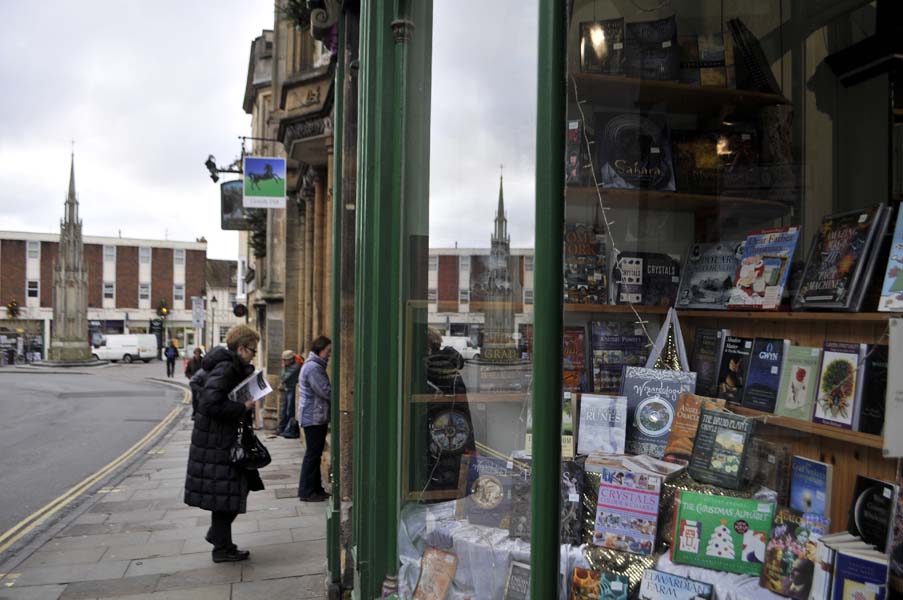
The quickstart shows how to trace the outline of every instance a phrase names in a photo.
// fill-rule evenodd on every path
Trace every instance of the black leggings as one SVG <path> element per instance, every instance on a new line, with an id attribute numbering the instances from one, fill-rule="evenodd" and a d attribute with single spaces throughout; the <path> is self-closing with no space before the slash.
<path id="1" fill-rule="evenodd" d="M 226 512 L 217 512 L 215 511 L 211 513 L 211 525 L 206 538 L 214 547 L 214 551 L 221 551 L 230 549 L 233 545 L 231 534 L 231 525 L 238 513 Z"/>

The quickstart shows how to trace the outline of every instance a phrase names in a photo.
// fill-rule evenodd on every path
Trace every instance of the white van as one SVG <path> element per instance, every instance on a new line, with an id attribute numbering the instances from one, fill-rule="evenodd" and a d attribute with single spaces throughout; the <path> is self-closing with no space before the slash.
<path id="1" fill-rule="evenodd" d="M 442 348 L 449 347 L 454 348 L 465 360 L 480 359 L 480 348 L 474 345 L 469 337 L 465 336 L 442 336 Z"/>
<path id="2" fill-rule="evenodd" d="M 130 363 L 136 360 L 141 360 L 146 363 L 157 357 L 157 343 L 156 336 L 152 334 L 114 334 L 101 336 L 99 345 L 92 346 L 93 358 L 101 360 L 108 360 L 114 362 L 121 360 L 126 363 Z"/>

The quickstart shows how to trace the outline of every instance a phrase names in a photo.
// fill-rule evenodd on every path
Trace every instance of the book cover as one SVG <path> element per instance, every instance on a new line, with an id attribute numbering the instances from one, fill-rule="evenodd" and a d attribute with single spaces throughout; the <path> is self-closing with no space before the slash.
<path id="1" fill-rule="evenodd" d="M 781 95 L 782 91 L 778 84 L 767 58 L 758 39 L 738 17 L 727 21 L 733 40 L 736 75 L 736 88 Z"/>
<path id="2" fill-rule="evenodd" d="M 616 75 L 623 74 L 624 50 L 624 20 L 620 18 L 600 21 L 582 22 L 580 26 L 580 67 L 582 72 L 589 73 Z"/>
<path id="3" fill-rule="evenodd" d="M 702 407 L 695 441 L 687 471 L 693 479 L 700 482 L 738 490 L 744 482 L 744 470 L 748 446 L 754 423 L 751 419 L 722 410 Z"/>
<path id="4" fill-rule="evenodd" d="M 726 336 L 720 362 L 716 397 L 722 398 L 732 403 L 740 403 L 743 393 L 746 375 L 752 351 L 753 339 L 733 336 Z"/>
<path id="5" fill-rule="evenodd" d="M 571 580 L 571 590 L 573 600 L 628 600 L 629 588 L 629 578 L 625 575 L 604 571 L 597 571 L 581 568 L 574 568 Z"/>
<path id="6" fill-rule="evenodd" d="M 889 530 L 887 551 L 890 559 L 889 570 L 890 568 L 889 583 L 889 590 L 893 597 L 903 596 L 903 496 L 898 488 L 894 503 L 892 526 Z"/>
<path id="7" fill-rule="evenodd" d="M 812 585 L 816 561 L 816 552 L 817 540 L 827 533 L 829 521 L 823 517 L 799 513 L 786 508 L 781 508 L 775 514 L 773 526 L 766 549 L 766 556 L 760 579 L 760 586 L 776 593 L 797 600 L 808 600 Z"/>
<path id="8" fill-rule="evenodd" d="M 685 392 L 694 393 L 696 374 L 691 372 L 683 372 L 653 369 L 641 367 L 625 367 L 622 383 L 622 395 L 626 396 L 628 404 L 626 451 L 631 454 L 643 454 L 658 458 L 663 456 L 668 437 L 674 418 L 676 404 L 681 393 Z"/>
<path id="9" fill-rule="evenodd" d="M 896 224 L 894 229 L 890 255 L 885 269 L 881 297 L 878 307 L 878 311 L 888 311 L 892 312 L 903 311 L 903 210 L 898 210 Z"/>
<path id="10" fill-rule="evenodd" d="M 639 590 L 639 600 L 659 600 L 663 599 L 684 600 L 711 600 L 713 596 L 713 585 L 653 569 L 647 569 L 643 574 Z"/>
<path id="11" fill-rule="evenodd" d="M 509 566 L 508 575 L 507 575 L 503 600 L 530 600 L 530 564 L 512 560 Z"/>
<path id="12" fill-rule="evenodd" d="M 616 260 L 616 267 L 613 272 L 613 281 L 615 288 L 616 304 L 654 305 L 659 306 L 672 306 L 680 281 L 680 266 L 679 261 L 666 254 L 643 252 L 625 252 L 620 253 Z"/>
<path id="13" fill-rule="evenodd" d="M 782 506 L 789 505 L 792 467 L 792 454 L 789 447 L 784 443 L 754 437 L 751 439 L 750 448 L 747 454 L 747 470 L 750 475 L 749 485 L 758 488 L 764 487 L 777 493 L 777 503 Z"/>
<path id="14" fill-rule="evenodd" d="M 857 286 L 860 281 L 865 254 L 872 245 L 881 212 L 881 205 L 875 205 L 863 209 L 825 216 L 822 220 L 821 226 L 813 238 L 801 284 L 794 298 L 793 309 L 820 308 L 849 308 Z"/>
<path id="15" fill-rule="evenodd" d="M 722 32 L 699 35 L 698 43 L 700 74 L 701 85 L 706 86 L 727 87 L 727 78 L 725 66 L 725 46 Z"/>
<path id="16" fill-rule="evenodd" d="M 679 81 L 686 84 L 698 86 L 701 82 L 699 46 L 698 36 L 695 34 L 682 34 L 678 36 L 679 56 Z"/>
<path id="17" fill-rule="evenodd" d="M 863 383 L 863 390 L 858 431 L 875 435 L 882 435 L 884 422 L 888 375 L 889 348 L 885 345 L 868 345 L 864 364 Z"/>
<path id="18" fill-rule="evenodd" d="M 583 537 L 583 512 L 584 470 L 580 463 L 570 460 L 564 460 L 561 464 L 561 513 L 559 523 L 560 540 L 562 544 L 580 544 Z M 508 532 L 510 538 L 529 540 L 531 536 L 531 468 L 529 459 L 513 461 L 513 465 L 523 470 L 524 476 L 515 479 L 511 488 L 511 515 Z"/>
<path id="19" fill-rule="evenodd" d="M 591 225 L 580 223 L 568 223 L 564 233 L 564 295 L 563 302 L 571 304 L 606 304 L 608 300 L 608 279 L 609 265 L 604 234 Z"/>
<path id="20" fill-rule="evenodd" d="M 781 371 L 781 379 L 775 411 L 777 415 L 809 421 L 813 413 L 817 389 L 817 382 L 822 352 L 821 348 L 798 346 L 791 346 L 787 351 Z"/>
<path id="21" fill-rule="evenodd" d="M 661 477 L 640 471 L 604 467 L 601 472 L 593 539 L 595 545 L 615 550 L 646 555 L 651 554 L 655 544 L 661 483 Z"/>
<path id="22" fill-rule="evenodd" d="M 864 542 L 874 545 L 877 550 L 884 552 L 887 546 L 888 534 L 891 527 L 896 490 L 894 484 L 861 475 L 857 475 L 848 523 L 848 529 L 850 533 L 861 537 Z"/>
<path id="23" fill-rule="evenodd" d="M 865 265 L 860 276 L 860 281 L 853 293 L 850 306 L 847 310 L 851 312 L 857 312 L 861 310 L 866 296 L 873 288 L 871 284 L 872 276 L 879 261 L 884 262 L 885 258 L 889 257 L 890 249 L 889 241 L 885 244 L 885 235 L 890 224 L 892 211 L 889 207 L 882 205 L 882 209 L 872 245 L 866 252 Z M 876 290 L 876 296 L 881 292 Z"/>
<path id="24" fill-rule="evenodd" d="M 858 600 L 884 600 L 887 592 L 888 566 L 888 558 L 879 553 L 871 551 L 851 551 L 844 549 L 838 549 L 834 560 L 833 591 L 832 598 Z"/>
<path id="25" fill-rule="evenodd" d="M 597 160 L 601 185 L 606 188 L 629 189 L 647 189 L 665 191 L 675 191 L 674 174 L 671 150 L 670 130 L 665 115 L 654 113 L 649 114 L 605 112 L 596 114 Z"/>
<path id="26" fill-rule="evenodd" d="M 613 396 L 589 394 L 582 394 L 580 402 L 580 414 L 578 427 L 577 454 L 623 454 L 625 450 L 625 441 L 627 417 L 627 399 L 623 396 Z"/>
<path id="27" fill-rule="evenodd" d="M 641 366 L 645 364 L 648 355 L 647 340 L 640 325 L 627 321 L 606 320 L 591 322 L 591 337 L 593 380 L 593 391 L 597 393 L 620 394 L 623 366 Z"/>
<path id="28" fill-rule="evenodd" d="M 718 383 L 719 367 L 725 339 L 731 333 L 726 329 L 715 329 L 703 327 L 696 328 L 690 363 L 691 370 L 697 373 L 697 391 L 700 395 L 711 396 L 716 396 L 718 392 Z"/>
<path id="29" fill-rule="evenodd" d="M 421 559 L 421 565 L 420 576 L 413 596 L 414 600 L 444 600 L 448 597 L 457 567 L 458 560 L 455 554 L 434 548 L 427 548 Z"/>
<path id="30" fill-rule="evenodd" d="M 692 244 L 689 248 L 681 270 L 681 277 L 677 295 L 676 308 L 726 310 L 735 281 L 743 249 L 743 241 L 725 241 L 716 243 L 702 243 Z"/>
<path id="31" fill-rule="evenodd" d="M 788 340 L 767 338 L 755 338 L 753 345 L 742 396 L 741 405 L 750 408 L 766 412 L 774 412 L 780 383 L 780 374 L 784 355 L 790 344 Z"/>
<path id="32" fill-rule="evenodd" d="M 666 18 L 657 20 L 627 23 L 625 27 L 625 44 L 624 69 L 627 76 L 643 79 L 660 80 L 677 80 L 679 72 L 679 57 L 676 19 L 673 15 Z"/>
<path id="33" fill-rule="evenodd" d="M 524 470 L 507 461 L 498 458 L 482 456 L 470 456 L 466 466 L 467 472 L 465 496 L 456 501 L 456 512 L 459 517 L 467 519 L 471 524 L 481 525 L 509 529 L 512 507 L 512 487 L 514 482 L 527 476 Z"/>
<path id="34" fill-rule="evenodd" d="M 793 510 L 825 516 L 829 515 L 832 486 L 833 465 L 813 460 L 800 456 L 794 456 L 792 460 L 792 466 L 790 500 L 790 506 Z"/>
<path id="35" fill-rule="evenodd" d="M 671 558 L 675 564 L 686 564 L 705 568 L 756 576 L 760 576 L 765 554 L 767 539 L 772 527 L 774 504 L 751 499 L 718 496 L 680 490 L 677 498 Z"/>
<path id="36" fill-rule="evenodd" d="M 588 391 L 586 365 L 586 327 L 565 327 L 563 337 L 563 364 L 562 368 L 563 390 L 573 392 Z"/>
<path id="37" fill-rule="evenodd" d="M 725 405 L 725 400 L 716 398 L 707 397 L 691 393 L 680 393 L 675 409 L 675 415 L 664 452 L 664 460 L 671 462 L 688 462 L 693 452 L 693 447 L 699 423 L 701 408 L 705 406 L 714 409 L 723 409 Z"/>
<path id="38" fill-rule="evenodd" d="M 567 124 L 566 149 L 565 174 L 566 185 L 571 186 L 586 186 L 589 182 L 587 153 L 585 149 L 585 142 L 583 128 L 580 120 L 569 120 Z"/>
<path id="39" fill-rule="evenodd" d="M 799 235 L 799 227 L 787 227 L 757 231 L 747 236 L 735 283 L 727 306 L 732 309 L 753 310 L 776 310 L 780 305 Z"/>
<path id="40" fill-rule="evenodd" d="M 853 429 L 854 418 L 858 405 L 860 380 L 859 365 L 865 351 L 865 344 L 825 341 L 823 350 L 818 389 L 812 421 L 847 429 Z"/>
<path id="41" fill-rule="evenodd" d="M 885 431 L 898 431 L 903 430 L 903 369 L 889 369 L 885 402 Z M 889 362 L 897 365 L 903 363 L 903 319 L 892 318 L 889 322 Z M 884 439 L 882 451 L 884 457 L 903 457 L 903 436 L 897 435 L 886 435 Z"/>

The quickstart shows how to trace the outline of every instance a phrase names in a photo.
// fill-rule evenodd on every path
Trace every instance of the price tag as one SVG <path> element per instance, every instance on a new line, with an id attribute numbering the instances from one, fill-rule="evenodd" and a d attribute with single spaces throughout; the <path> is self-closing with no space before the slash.
<path id="1" fill-rule="evenodd" d="M 513 469 L 513 462 L 509 460 L 506 465 L 507 469 Z"/>
<path id="2" fill-rule="evenodd" d="M 771 464 L 776 464 L 776 459 L 774 455 L 768 455 L 768 462 Z"/>
<path id="3" fill-rule="evenodd" d="M 569 502 L 579 502 L 580 498 L 578 494 L 574 493 L 570 493 L 568 498 Z"/>
<path id="4" fill-rule="evenodd" d="M 770 512 L 772 505 L 768 503 L 760 503 L 758 506 L 758 512 Z"/>
<path id="5" fill-rule="evenodd" d="M 772 366 L 770 370 L 770 373 L 773 375 L 777 375 L 779 371 L 779 367 L 777 366 Z"/>
<path id="6" fill-rule="evenodd" d="M 619 50 L 623 49 L 624 45 L 622 42 L 617 42 L 611 45 L 614 50 Z"/>
<path id="7" fill-rule="evenodd" d="M 868 217 L 867 213 L 862 213 L 864 214 L 861 214 L 858 220 L 858 224 L 859 222 L 860 224 L 866 222 Z"/>
<path id="8" fill-rule="evenodd" d="M 885 488 L 883 491 L 883 496 L 886 498 L 891 498 L 892 494 L 892 490 L 889 488 Z"/>
<path id="9" fill-rule="evenodd" d="M 615 580 L 617 581 L 610 581 L 610 587 L 613 592 L 622 592 L 623 590 L 623 582 L 619 581 Z"/>
<path id="10" fill-rule="evenodd" d="M 672 46 L 672 42 L 669 40 L 662 43 L 662 48 L 669 48 Z"/>
<path id="11" fill-rule="evenodd" d="M 752 342 L 751 341 L 747 341 L 744 346 L 746 347 L 744 348 L 751 348 L 752 344 Z"/>
<path id="12" fill-rule="evenodd" d="M 651 147 L 650 149 L 650 153 L 653 154 L 660 154 L 661 152 L 660 148 L 658 147 Z"/>

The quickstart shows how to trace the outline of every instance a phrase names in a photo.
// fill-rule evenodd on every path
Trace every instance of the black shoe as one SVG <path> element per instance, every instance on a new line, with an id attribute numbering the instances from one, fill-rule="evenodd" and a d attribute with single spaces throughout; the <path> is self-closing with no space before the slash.
<path id="1" fill-rule="evenodd" d="M 319 493 L 315 493 L 310 496 L 304 497 L 299 497 L 300 502 L 321 502 L 327 500 L 329 496 Z"/>
<path id="2" fill-rule="evenodd" d="M 245 550 L 240 550 L 233 545 L 230 549 L 220 551 L 214 550 L 212 554 L 212 560 L 214 563 L 233 562 L 237 562 L 246 560 L 250 557 L 250 552 Z"/>
<path id="3" fill-rule="evenodd" d="M 321 489 L 319 492 L 319 494 L 324 496 L 328 498 L 331 497 L 331 493 L 325 490 L 326 489 Z"/>

